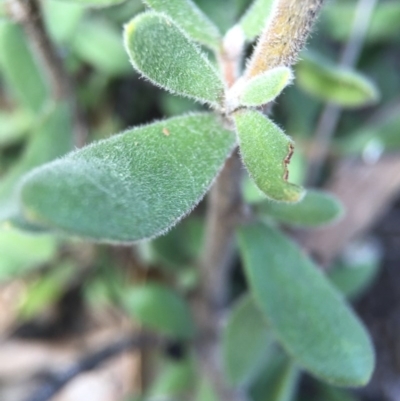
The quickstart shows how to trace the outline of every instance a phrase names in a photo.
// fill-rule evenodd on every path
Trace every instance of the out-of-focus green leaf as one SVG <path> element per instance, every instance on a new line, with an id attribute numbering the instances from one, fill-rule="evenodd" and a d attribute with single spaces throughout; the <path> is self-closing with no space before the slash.
<path id="1" fill-rule="evenodd" d="M 174 269 L 183 267 L 194 261 L 198 257 L 202 247 L 203 240 L 204 228 L 201 220 L 191 217 L 190 217 L 172 229 L 169 233 L 154 240 L 150 244 L 151 259 L 153 263 L 160 263 L 168 268 Z"/>
<path id="2" fill-rule="evenodd" d="M 25 233 L 21 231 L 5 227 L 0 229 L 0 280 L 5 280 L 13 278 L 23 274 L 47 262 L 53 258 L 57 251 L 57 241 L 53 236 L 45 235 L 34 235 Z"/>
<path id="3" fill-rule="evenodd" d="M 250 289 L 255 301 L 265 315 L 269 326 L 277 339 L 300 366 L 325 381 L 340 386 L 358 386 L 365 385 L 371 377 L 374 365 L 374 352 L 369 336 L 358 319 L 345 303 L 342 296 L 304 254 L 298 247 L 278 231 L 261 224 L 250 224 L 239 229 L 239 244 Z"/>
<path id="4" fill-rule="evenodd" d="M 56 0 L 62 2 L 74 3 L 87 7 L 99 8 L 117 5 L 127 0 Z"/>
<path id="5" fill-rule="evenodd" d="M 25 178 L 21 196 L 23 212 L 29 220 L 40 225 L 47 225 L 68 233 L 99 241 L 131 242 L 160 235 L 174 225 L 202 199 L 235 145 L 234 133 L 224 129 L 217 117 L 205 113 L 174 118 L 127 131 L 123 134 L 98 142 L 34 171 Z"/>
<path id="6" fill-rule="evenodd" d="M 185 339 L 190 338 L 194 335 L 194 326 L 188 306 L 184 300 L 170 289 L 158 284 L 148 284 L 134 287 L 124 292 L 123 297 L 123 303 L 130 314 L 141 324 L 146 327 L 160 332 L 168 336 L 175 338 L 181 338 Z"/>
<path id="7" fill-rule="evenodd" d="M 375 7 L 371 19 L 366 37 L 366 43 L 373 43 L 389 41 L 399 41 L 400 35 L 400 27 L 398 23 L 400 19 L 400 5 L 398 1 L 390 1 L 378 2 Z M 356 8 L 356 2 L 351 2 L 344 1 L 340 2 L 334 2 L 328 3 L 324 8 L 321 20 L 321 28 L 328 32 L 330 36 L 337 40 L 347 42 L 350 36 Z"/>
<path id="8" fill-rule="evenodd" d="M 347 249 L 341 260 L 329 270 L 329 277 L 333 284 L 347 297 L 351 299 L 355 299 L 361 295 L 371 286 L 379 271 L 381 256 L 381 252 L 375 244 L 370 242 L 351 244 Z"/>
<path id="9" fill-rule="evenodd" d="M 270 352 L 269 357 L 266 362 L 258 377 L 252 385 L 250 391 L 252 401 L 290 401 L 294 399 L 300 375 L 300 371 L 290 359 L 282 352 L 276 349 L 274 352 Z"/>
<path id="10" fill-rule="evenodd" d="M 248 41 L 253 41 L 258 35 L 260 35 L 272 10 L 273 0 L 254 0 L 253 4 L 251 5 L 241 19 L 239 23 Z"/>
<path id="11" fill-rule="evenodd" d="M 42 74 L 29 48 L 24 34 L 21 27 L 15 23 L 0 21 L 0 70 L 9 90 L 23 106 L 37 113 L 41 111 L 48 96 L 48 91 Z"/>
<path id="12" fill-rule="evenodd" d="M 84 15 L 85 8 L 74 2 L 66 2 L 55 0 L 45 0 L 43 3 L 43 10 L 46 27 L 52 39 L 59 43 L 68 43 L 75 34 L 80 21 Z"/>
<path id="13" fill-rule="evenodd" d="M 391 113 L 387 114 L 376 123 L 372 124 L 367 124 L 356 131 L 345 137 L 337 142 L 337 146 L 341 153 L 348 154 L 363 154 L 368 160 L 368 156 L 374 153 L 378 152 L 378 157 L 385 151 L 394 151 L 400 148 L 400 137 L 399 133 L 400 119 L 400 108 L 395 108 Z"/>
<path id="14" fill-rule="evenodd" d="M 336 66 L 332 63 L 318 55 L 309 53 L 303 53 L 302 60 L 297 64 L 296 73 L 297 82 L 302 89 L 324 101 L 328 101 L 347 108 L 360 107 L 376 103 L 379 99 L 379 90 L 370 79 L 358 72 L 347 68 Z"/>
<path id="15" fill-rule="evenodd" d="M 32 125 L 34 120 L 32 113 L 26 110 L 20 109 L 10 111 L 0 111 L 0 147 L 7 146 L 11 145 L 19 141 L 24 138 L 27 134 L 29 129 Z"/>
<path id="16" fill-rule="evenodd" d="M 312 227 L 327 225 L 338 220 L 343 214 L 343 207 L 337 198 L 325 192 L 316 190 L 308 190 L 302 200 L 295 204 L 289 204 L 266 201 L 257 206 L 257 211 L 261 216 L 265 215 L 273 218 L 277 220 L 290 225 Z"/>
<path id="17" fill-rule="evenodd" d="M 211 382 L 206 378 L 202 378 L 199 383 L 198 386 L 194 400 L 195 401 L 219 401 L 219 400 L 214 390 Z"/>
<path id="18" fill-rule="evenodd" d="M 238 135 L 240 147 L 240 151 L 245 165 L 259 189 L 263 191 L 269 198 L 276 201 L 291 202 L 298 202 L 304 194 L 304 190 L 298 186 L 290 183 L 286 181 L 287 169 L 293 149 L 293 141 L 283 133 L 283 131 L 261 113 L 257 111 L 249 110 L 240 110 L 234 113 L 234 118 Z"/>
<path id="19" fill-rule="evenodd" d="M 46 273 L 42 276 L 38 278 L 32 283 L 30 283 L 18 308 L 19 316 L 23 319 L 28 319 L 32 318 L 50 305 L 52 305 L 61 296 L 66 285 L 76 272 L 75 266 L 70 263 L 66 262 L 60 265 L 52 267 L 52 270 Z"/>
<path id="20" fill-rule="evenodd" d="M 277 67 L 255 77 L 246 82 L 240 81 L 235 85 L 232 88 L 228 96 L 228 102 L 230 94 L 232 94 L 233 100 L 236 103 L 235 108 L 238 106 L 255 107 L 264 105 L 274 100 L 291 81 L 292 81 L 293 77 L 292 71 L 286 67 Z"/>
<path id="21" fill-rule="evenodd" d="M 82 60 L 105 74 L 112 76 L 116 76 L 129 73 L 132 70 L 123 47 L 123 43 L 119 31 L 105 20 L 92 18 L 83 20 L 78 26 L 71 44 L 72 51 Z"/>
<path id="22" fill-rule="evenodd" d="M 52 160 L 63 155 L 73 148 L 72 133 L 71 110 L 67 104 L 59 104 L 55 105 L 49 105 L 49 108 L 44 112 L 40 119 L 36 122 L 25 150 L 18 162 L 9 170 L 5 176 L 0 179 L 0 222 L 13 218 L 18 214 L 18 201 L 16 195 L 16 187 L 21 177 L 27 172 L 35 167 Z"/>
<path id="23" fill-rule="evenodd" d="M 358 401 L 358 398 L 347 392 L 341 389 L 336 388 L 332 386 L 327 385 L 323 383 L 319 382 L 317 385 L 317 387 L 315 399 L 316 401 L 320 400 L 331 401 Z"/>
<path id="24" fill-rule="evenodd" d="M 125 46 L 135 69 L 157 85 L 173 93 L 193 98 L 203 103 L 208 103 L 217 108 L 223 99 L 224 85 L 218 73 L 206 57 L 198 48 L 170 19 L 154 12 L 147 12 L 136 17 L 125 26 Z"/>
<path id="25" fill-rule="evenodd" d="M 239 300 L 230 313 L 223 334 L 222 342 L 223 350 L 223 357 L 226 375 L 230 383 L 236 386 L 240 386 L 248 384 L 258 372 L 266 358 L 267 349 L 271 345 L 272 339 L 271 333 L 268 329 L 264 316 L 255 304 L 251 296 L 245 295 Z"/>
<path id="26" fill-rule="evenodd" d="M 221 38 L 218 29 L 198 7 L 190 0 L 175 0 L 171 1 L 159 0 L 145 0 L 143 1 L 156 11 L 163 13 L 170 17 L 174 22 L 186 32 L 186 34 L 194 40 L 211 48 L 217 50 L 221 44 Z"/>
<path id="27" fill-rule="evenodd" d="M 168 361 L 162 365 L 160 373 L 149 390 L 145 400 L 150 401 L 161 400 L 178 399 L 183 396 L 191 393 L 195 380 L 195 368 L 192 358 L 188 357 L 178 361 Z"/>

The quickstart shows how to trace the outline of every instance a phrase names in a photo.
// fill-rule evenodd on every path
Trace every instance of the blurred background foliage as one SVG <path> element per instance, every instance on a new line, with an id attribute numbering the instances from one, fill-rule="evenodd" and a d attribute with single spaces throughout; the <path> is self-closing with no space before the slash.
<path id="1" fill-rule="evenodd" d="M 201 250 L 204 208 L 203 203 L 184 221 L 165 236 L 130 248 L 90 245 L 54 234 L 25 231 L 15 216 L 15 189 L 21 176 L 32 168 L 67 153 L 73 146 L 71 113 L 63 103 L 52 101 L 44 75 L 21 27 L 9 18 L 8 2 L 0 2 L 0 211 L 0 316 L 1 336 L 5 342 L 19 338 L 48 342 L 85 337 L 86 333 L 109 327 L 112 339 L 127 328 L 148 329 L 182 338 L 190 337 L 192 325 L 184 298 L 196 287 L 197 273 L 193 263 Z M 367 164 L 375 163 L 384 154 L 397 152 L 400 145 L 400 50 L 400 2 L 393 0 L 378 0 L 371 18 L 357 68 L 339 66 L 338 61 L 343 48 L 349 40 L 358 2 L 351 0 L 335 0 L 325 5 L 317 27 L 295 70 L 296 82 L 285 91 L 273 108 L 274 120 L 296 141 L 296 152 L 290 167 L 291 181 L 306 185 L 310 166 L 320 153 L 315 127 L 327 101 L 340 108 L 340 119 L 322 161 L 322 171 L 314 184 L 321 186 L 327 181 L 336 164 L 345 158 L 360 159 Z M 79 107 L 89 127 L 88 142 L 109 136 L 131 126 L 203 108 L 191 101 L 165 93 L 139 78 L 130 65 L 121 38 L 122 25 L 145 8 L 139 0 L 113 1 L 93 0 L 81 1 L 41 0 L 46 27 L 60 54 L 68 71 L 75 79 Z M 184 399 L 189 394 L 196 393 L 197 400 L 215 400 L 209 384 L 196 377 L 192 355 L 181 346 L 175 344 L 160 355 L 143 351 L 133 369 L 139 378 L 131 377 L 121 394 L 107 398 L 74 398 L 89 400 L 128 400 Z M 363 394 L 353 394 L 324 385 L 308 377 L 302 379 L 298 370 L 276 346 L 270 345 L 252 367 L 252 375 L 242 378 L 239 370 L 231 373 L 251 386 L 252 401 L 305 400 L 325 401 L 365 399 Z M 352 300 L 359 300 L 369 289 L 378 275 L 382 254 L 380 247 L 363 241 L 347 250 L 328 273 L 333 282 Z M 224 32 L 237 21 L 249 4 L 249 0 L 195 0 L 201 8 Z M 294 222 L 290 212 L 267 202 L 246 176 L 243 182 L 244 196 L 269 220 L 288 228 Z M 19 392 L 11 391 L 16 382 L 0 379 L 0 398 L 5 401 L 29 399 L 31 388 L 18 382 Z M 247 347 L 262 328 L 261 319 L 247 322 L 255 328 L 233 340 L 236 348 Z M 235 304 L 245 289 L 244 280 L 238 268 L 231 286 L 231 299 Z M 90 347 L 86 341 L 81 353 Z"/>

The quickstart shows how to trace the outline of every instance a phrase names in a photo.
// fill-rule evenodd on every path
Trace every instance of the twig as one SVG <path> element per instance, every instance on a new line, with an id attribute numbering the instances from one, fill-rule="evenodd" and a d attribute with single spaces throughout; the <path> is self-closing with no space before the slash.
<path id="1" fill-rule="evenodd" d="M 317 151 L 309 166 L 307 183 L 311 186 L 316 184 L 319 178 L 322 166 L 328 154 L 331 140 L 335 132 L 340 119 L 342 109 L 334 104 L 328 103 L 324 108 L 318 121 L 314 137 L 314 141 Z M 359 0 L 354 18 L 352 30 L 350 38 L 344 49 L 340 58 L 339 65 L 342 67 L 353 67 L 356 65 L 361 53 L 365 40 L 366 35 L 377 0 Z"/>
<path id="2" fill-rule="evenodd" d="M 48 84 L 50 88 L 50 94 L 55 101 L 66 101 L 70 102 L 74 116 L 75 145 L 80 147 L 85 144 L 87 137 L 87 128 L 81 112 L 79 108 L 72 80 L 64 68 L 63 60 L 59 55 L 56 48 L 50 39 L 45 27 L 41 12 L 39 0 L 9 0 L 9 7 L 11 14 L 16 21 L 21 24 L 44 73 Z"/>
<path id="3" fill-rule="evenodd" d="M 159 345 L 161 341 L 153 337 L 143 335 L 123 339 L 113 344 L 108 346 L 101 350 L 86 356 L 82 360 L 68 368 L 66 370 L 52 376 L 50 383 L 46 384 L 25 401 L 48 401 L 71 381 L 79 375 L 83 373 L 94 369 L 111 358 L 115 357 L 123 352 L 134 349 Z"/>

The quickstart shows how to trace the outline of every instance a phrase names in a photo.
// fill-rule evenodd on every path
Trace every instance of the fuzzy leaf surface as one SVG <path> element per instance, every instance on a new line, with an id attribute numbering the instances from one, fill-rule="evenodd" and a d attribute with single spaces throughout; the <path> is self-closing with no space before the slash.
<path id="1" fill-rule="evenodd" d="M 224 85 L 218 73 L 198 47 L 185 35 L 177 25 L 165 16 L 152 12 L 140 14 L 125 26 L 125 46 L 134 68 L 155 84 L 173 93 L 192 98 L 217 107 L 223 98 Z"/>
<path id="2" fill-rule="evenodd" d="M 217 27 L 214 24 L 191 0 L 144 0 L 144 2 L 156 11 L 167 15 L 182 29 L 186 32 L 186 34 L 194 40 L 215 50 L 217 50 L 221 43 L 221 37 Z"/>
<path id="3" fill-rule="evenodd" d="M 224 329 L 222 340 L 224 365 L 227 376 L 231 384 L 238 386 L 246 384 L 251 380 L 258 371 L 262 364 L 266 356 L 267 350 L 272 341 L 272 336 L 268 328 L 263 315 L 249 295 L 244 295 L 233 308 L 228 317 L 227 323 Z"/>
<path id="4" fill-rule="evenodd" d="M 24 33 L 21 27 L 14 23 L 4 22 L 0 22 L 0 70 L 8 87 L 20 104 L 35 112 L 40 112 L 48 96 L 47 88 L 44 79 L 31 51 L 28 46 Z"/>
<path id="5" fill-rule="evenodd" d="M 293 142 L 280 128 L 258 111 L 248 110 L 240 110 L 234 113 L 234 118 L 239 140 L 240 150 L 244 163 L 254 181 L 260 190 L 265 193 L 267 197 L 275 201 L 292 202 L 298 202 L 304 194 L 304 190 L 300 187 L 286 181 L 287 168 L 293 148 Z"/>
<path id="6" fill-rule="evenodd" d="M 56 105 L 50 105 L 33 127 L 29 141 L 20 159 L 7 172 L 0 180 L 0 222 L 12 220 L 18 213 L 18 202 L 16 190 L 21 177 L 30 170 L 63 155 L 73 148 L 71 131 L 72 133 L 71 113 L 68 105 L 60 103 Z"/>
<path id="7" fill-rule="evenodd" d="M 314 190 L 308 190 L 302 200 L 295 204 L 278 203 L 269 201 L 264 202 L 258 206 L 257 210 L 262 215 L 266 215 L 284 223 L 297 226 L 314 227 L 326 225 L 336 221 L 343 215 L 343 207 L 337 198 L 322 191 Z"/>
<path id="8" fill-rule="evenodd" d="M 368 335 L 361 323 L 347 305 L 342 296 L 304 254 L 301 249 L 276 230 L 261 224 L 252 224 L 239 229 L 239 246 L 244 263 L 246 276 L 255 301 L 265 315 L 269 326 L 273 331 L 276 338 L 299 365 L 320 379 L 339 386 L 358 386 L 365 385 L 371 377 L 374 365 L 374 351 Z"/>
<path id="9" fill-rule="evenodd" d="M 318 55 L 308 53 L 302 55 L 302 61 L 298 63 L 296 71 L 297 82 L 302 89 L 322 100 L 331 102 L 346 108 L 360 107 L 375 103 L 379 100 L 379 92 L 377 88 L 371 80 L 359 72 L 342 67 L 336 66 Z"/>
<path id="10" fill-rule="evenodd" d="M 158 284 L 153 283 L 134 287 L 124 295 L 123 302 L 128 311 L 137 319 L 139 323 L 150 329 L 158 331 L 168 336 L 175 338 L 191 338 L 194 334 L 194 326 L 188 306 L 182 298 L 168 288 Z"/>
<path id="11" fill-rule="evenodd" d="M 248 107 L 257 107 L 268 103 L 275 99 L 291 81 L 293 79 L 293 75 L 289 67 L 277 67 L 255 77 L 246 82 L 239 96 L 239 104 Z M 232 91 L 236 90 L 233 86 Z"/>
<path id="12" fill-rule="evenodd" d="M 83 6 L 97 8 L 107 7 L 117 5 L 125 1 L 123 0 L 57 0 L 61 2 L 75 3 Z"/>
<path id="13" fill-rule="evenodd" d="M 174 118 L 129 130 L 124 133 L 93 144 L 34 171 L 26 177 L 21 193 L 22 209 L 27 218 L 34 223 L 50 226 L 71 234 L 98 241 L 131 242 L 160 235 L 193 209 L 205 194 L 235 145 L 234 134 L 222 127 L 217 117 L 205 113 Z"/>
<path id="14" fill-rule="evenodd" d="M 273 0 L 254 0 L 253 4 L 249 8 L 246 12 L 241 19 L 239 23 L 248 41 L 253 41 L 256 37 L 260 35 L 272 10 Z"/>

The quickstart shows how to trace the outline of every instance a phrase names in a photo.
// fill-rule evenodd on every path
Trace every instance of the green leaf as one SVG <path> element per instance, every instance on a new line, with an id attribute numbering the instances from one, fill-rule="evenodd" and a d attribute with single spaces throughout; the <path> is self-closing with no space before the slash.
<path id="1" fill-rule="evenodd" d="M 273 0 L 254 0 L 253 4 L 249 8 L 246 12 L 241 19 L 239 23 L 248 41 L 252 41 L 258 36 L 262 33 L 262 31 L 266 24 L 266 22 L 272 10 Z"/>
<path id="2" fill-rule="evenodd" d="M 43 3 L 43 14 L 45 21 L 46 27 L 52 39 L 57 42 L 62 44 L 69 43 L 75 34 L 80 21 L 84 14 L 85 8 L 80 5 L 73 2 L 65 2 L 54 0 L 45 0 Z"/>
<path id="3" fill-rule="evenodd" d="M 221 127 L 218 117 L 205 113 L 176 118 L 129 130 L 122 134 L 96 143 L 34 171 L 25 178 L 21 196 L 23 212 L 31 222 L 56 228 L 68 233 L 95 240 L 119 242 L 131 242 L 160 235 L 191 211 L 205 194 L 235 145 L 234 134 Z"/>
<path id="4" fill-rule="evenodd" d="M 192 98 L 204 103 L 208 103 L 217 108 L 223 99 L 224 85 L 218 73 L 208 60 L 197 47 L 175 24 L 165 16 L 152 12 L 147 12 L 136 17 L 125 26 L 125 46 L 135 70 L 136 69 L 155 84 L 171 92 Z"/>
<path id="5" fill-rule="evenodd" d="M 53 236 L 45 235 L 35 235 L 29 234 L 10 228 L 0 228 L 0 280 L 8 280 L 23 274 L 48 262 L 55 257 L 57 250 L 57 241 Z"/>
<path id="6" fill-rule="evenodd" d="M 98 8 L 112 6 L 117 5 L 125 1 L 126 0 L 58 0 L 61 2 L 69 2 L 78 4 L 83 6 L 90 7 Z"/>
<path id="7" fill-rule="evenodd" d="M 270 353 L 266 363 L 256 381 L 252 384 L 250 392 L 252 401 L 290 401 L 294 399 L 300 376 L 300 372 L 293 362 L 279 349 L 276 349 Z"/>
<path id="8" fill-rule="evenodd" d="M 342 67 L 337 66 L 318 55 L 308 52 L 302 55 L 302 59 L 297 65 L 296 72 L 297 82 L 301 88 L 310 94 L 315 96 L 322 100 L 340 105 L 341 107 L 350 108 L 366 106 L 377 102 L 380 96 L 378 89 L 370 79 L 358 72 Z"/>
<path id="9" fill-rule="evenodd" d="M 186 339 L 193 337 L 195 331 L 191 315 L 188 307 L 185 301 L 179 296 L 168 288 L 158 284 L 150 283 L 140 286 L 136 286 L 131 289 L 124 292 L 123 297 L 123 303 L 130 314 L 141 324 L 147 328 L 155 330 L 170 337 Z"/>
<path id="10" fill-rule="evenodd" d="M 282 91 L 285 87 L 291 83 L 293 76 L 291 69 L 287 67 L 277 67 L 255 77 L 247 81 L 240 81 L 235 85 L 232 88 L 228 95 L 228 101 L 230 101 L 229 96 L 233 97 L 233 102 L 236 103 L 234 109 L 238 106 L 255 107 L 264 105 L 274 100 Z"/>
<path id="11" fill-rule="evenodd" d="M 72 51 L 82 60 L 91 65 L 100 71 L 111 76 L 117 76 L 123 74 L 129 73 L 131 69 L 130 65 L 125 53 L 119 31 L 105 20 L 90 18 L 82 21 L 78 26 L 71 44 Z"/>
<path id="12" fill-rule="evenodd" d="M 66 153 L 73 148 L 71 131 L 72 133 L 71 111 L 67 104 L 62 103 L 55 105 L 50 105 L 40 118 L 36 123 L 30 136 L 30 139 L 20 159 L 0 180 L 0 222 L 14 218 L 18 213 L 18 204 L 16 195 L 17 185 L 21 177 L 30 170 L 40 165 L 50 161 Z"/>
<path id="13" fill-rule="evenodd" d="M 337 221 L 343 214 L 343 207 L 339 200 L 331 195 L 322 191 L 314 190 L 308 190 L 304 197 L 300 202 L 293 204 L 278 203 L 269 201 L 264 202 L 257 207 L 257 212 L 262 215 L 266 215 L 286 224 L 298 226 L 314 227 L 326 225 Z"/>
<path id="14" fill-rule="evenodd" d="M 198 7 L 190 0 L 144 0 L 144 2 L 156 11 L 167 15 L 190 37 L 194 40 L 215 50 L 218 50 L 221 44 L 221 37 L 218 29 Z"/>
<path id="15" fill-rule="evenodd" d="M 48 91 L 42 74 L 28 46 L 24 33 L 19 25 L 7 22 L 0 22 L 0 68 L 4 79 L 11 92 L 22 105 L 35 112 L 41 111 L 48 96 Z"/>
<path id="16" fill-rule="evenodd" d="M 245 295 L 239 300 L 230 313 L 225 327 L 223 333 L 222 341 L 224 365 L 228 380 L 232 385 L 239 386 L 248 384 L 261 367 L 266 357 L 268 347 L 271 345 L 272 337 L 264 320 L 264 316 L 255 304 L 251 296 Z"/>
<path id="17" fill-rule="evenodd" d="M 26 110 L 20 109 L 12 111 L 0 111 L 0 147 L 8 146 L 20 141 L 25 137 L 26 137 L 30 127 L 32 126 L 34 119 L 32 113 Z"/>
<path id="18" fill-rule="evenodd" d="M 240 110 L 234 113 L 234 119 L 239 138 L 240 150 L 244 163 L 249 172 L 259 189 L 265 193 L 272 200 L 287 202 L 297 202 L 302 198 L 304 191 L 301 187 L 287 182 L 287 165 L 290 161 L 291 154 L 293 151 L 293 143 L 291 139 L 283 133 L 283 131 L 261 113 L 257 111 L 249 110 Z"/>
<path id="19" fill-rule="evenodd" d="M 330 383 L 340 386 L 358 386 L 365 385 L 371 377 L 374 365 L 374 353 L 370 339 L 361 323 L 346 304 L 342 296 L 294 243 L 288 240 L 284 235 L 273 229 L 261 224 L 253 224 L 240 228 L 239 233 L 239 244 L 245 267 L 246 275 L 255 301 L 265 315 L 267 321 L 275 336 L 297 363 L 312 374 Z"/>

